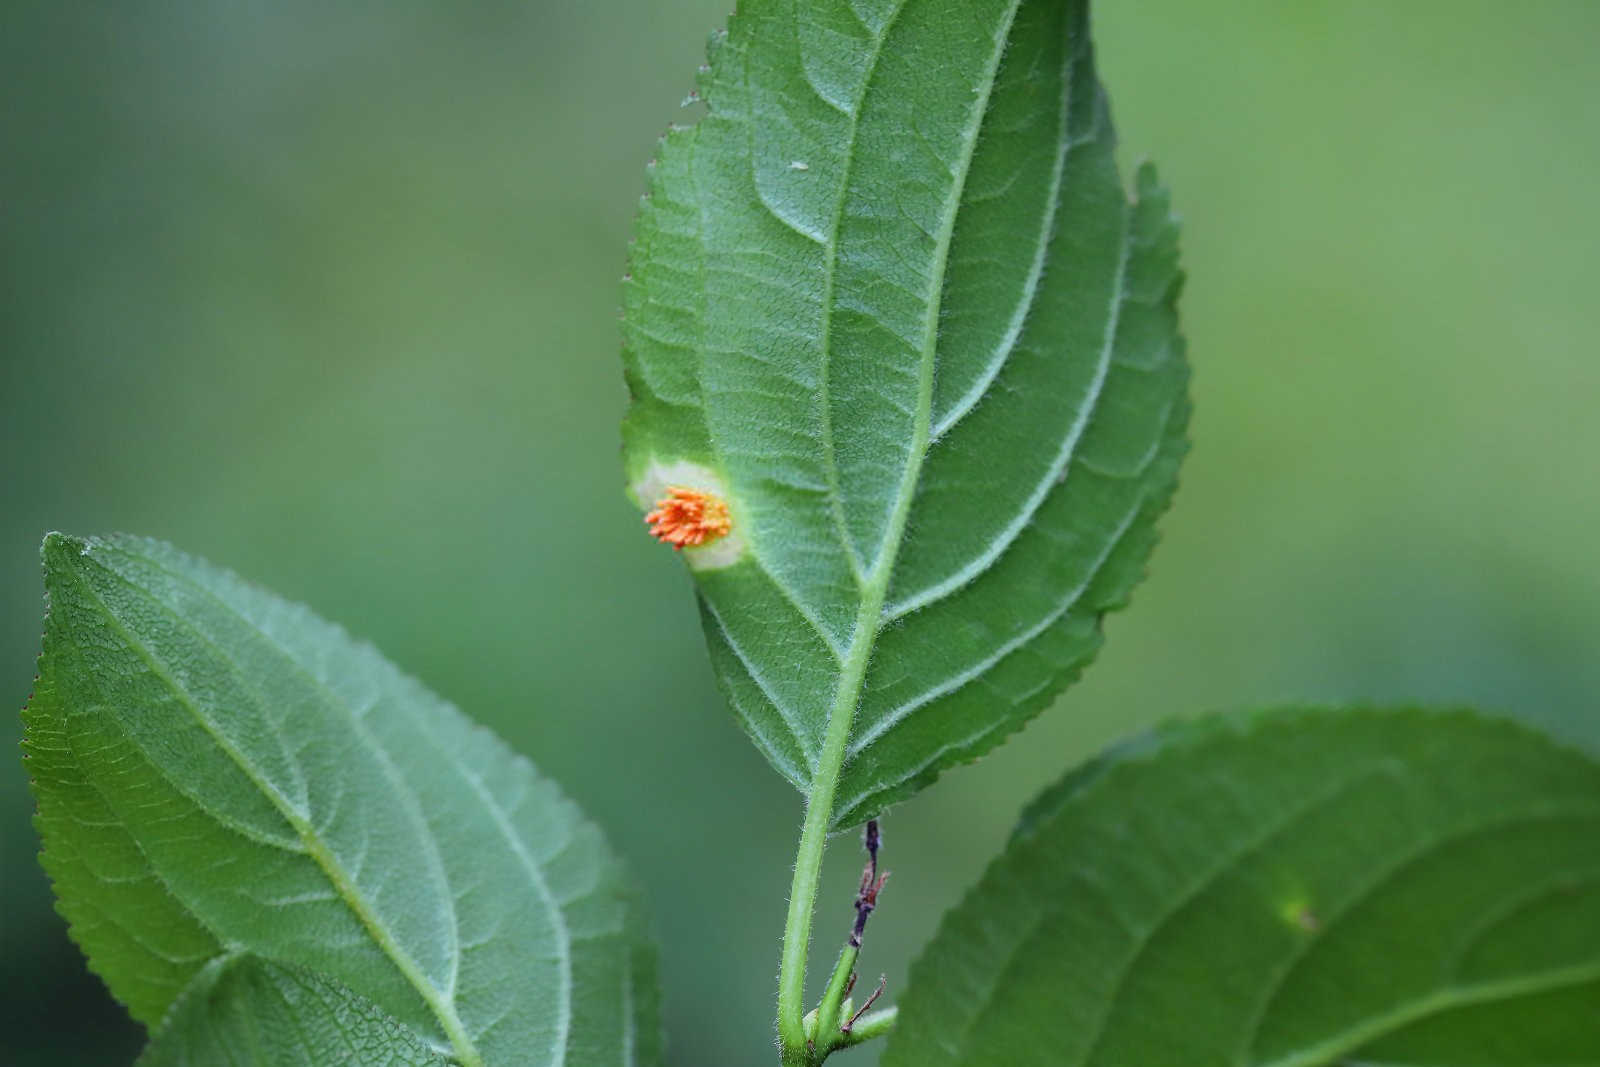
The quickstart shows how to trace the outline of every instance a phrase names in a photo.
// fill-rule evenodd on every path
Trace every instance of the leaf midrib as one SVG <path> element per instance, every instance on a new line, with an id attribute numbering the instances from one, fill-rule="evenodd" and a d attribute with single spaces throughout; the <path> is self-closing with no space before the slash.
<path id="1" fill-rule="evenodd" d="M 918 375 L 918 391 L 911 450 L 875 562 L 866 575 L 852 641 L 829 723 L 828 740 L 833 740 L 836 719 L 843 719 L 837 763 L 842 763 L 843 753 L 870 655 L 884 624 L 883 608 L 931 437 L 934 371 L 948 257 L 956 222 L 998 72 L 1021 0 L 1011 0 L 994 36 L 996 42 L 976 96 L 959 163 L 952 180 L 935 246 L 934 267 L 928 288 Z M 846 165 L 846 186 L 852 169 L 853 153 Z M 830 753 L 825 742 L 824 757 Z"/>
<path id="2" fill-rule="evenodd" d="M 833 799 L 867 665 L 883 624 L 883 608 L 930 439 L 935 356 L 949 250 L 959 209 L 1000 64 L 1021 0 L 1012 0 L 995 35 L 996 46 L 992 52 L 972 110 L 972 119 L 966 132 L 960 164 L 952 180 L 935 246 L 934 269 L 930 280 L 919 366 L 918 393 L 909 457 L 875 561 L 862 584 L 860 605 L 832 707 L 809 807 L 817 807 L 820 787 L 827 786 L 822 805 L 831 813 Z M 854 160 L 853 152 L 847 156 L 843 186 L 847 187 Z M 892 30 L 892 22 L 884 28 L 884 41 Z M 871 90 L 870 77 L 862 98 Z"/>
<path id="3" fill-rule="evenodd" d="M 543 902 L 556 936 L 560 981 L 560 1006 L 556 1039 L 552 1045 L 557 1067 L 566 1063 L 572 1022 L 573 985 L 571 958 L 573 938 L 563 909 L 538 862 L 513 823 L 514 812 L 489 790 L 483 779 L 457 760 L 447 765 L 474 792 L 527 875 L 529 881 Z M 296 671 L 335 705 L 342 703 L 342 699 L 308 668 L 290 648 L 258 626 L 258 630 L 293 664 Z M 417 706 L 405 701 L 398 701 L 399 710 L 413 720 L 424 735 L 434 736 L 433 725 Z M 218 607 L 251 626 L 252 621 L 202 583 L 191 583 Z M 155 561 L 150 561 L 157 569 L 179 581 L 191 581 L 186 576 Z M 352 718 L 359 727 L 370 707 L 352 710 Z M 373 748 L 392 769 L 382 746 L 373 738 Z M 441 873 L 448 882 L 449 875 L 440 856 Z M 459 924 L 452 920 L 451 930 L 454 935 Z M 458 970 L 452 970 L 452 990 Z M 454 955 L 454 964 L 459 967 L 458 950 Z M 231 659 L 224 650 L 217 648 L 219 654 Z M 195 631 L 201 638 L 211 644 L 204 634 Z M 632 1018 L 625 1016 L 631 1029 Z"/>
<path id="4" fill-rule="evenodd" d="M 883 606 L 930 436 L 933 393 L 933 371 L 948 256 L 955 223 L 1000 64 L 1021 0 L 1011 0 L 993 38 L 995 42 L 965 134 L 960 164 L 953 177 L 940 226 L 925 312 L 912 447 L 876 560 L 861 585 L 861 599 L 827 723 L 822 751 L 812 778 L 785 935 L 785 958 L 780 980 L 780 1029 L 787 1042 L 802 1034 L 805 947 L 810 943 L 811 922 L 820 862 L 851 727 L 871 653 L 883 625 Z M 842 187 L 847 187 L 854 164 L 854 150 L 846 156 Z M 879 49 L 892 31 L 894 21 L 904 9 L 903 3 L 885 26 Z M 863 91 L 863 105 L 873 86 L 870 73 Z M 836 256 L 837 232 L 829 234 L 835 251 Z M 800 949 L 798 962 L 788 954 Z"/>
<path id="5" fill-rule="evenodd" d="M 173 692 L 181 705 L 293 829 L 337 893 L 437 1019 L 464 1067 L 486 1067 L 485 1061 L 468 1034 L 453 1003 L 443 999 L 404 949 L 397 943 L 309 821 L 302 817 L 270 783 L 261 778 L 249 760 L 213 725 L 146 642 L 125 626 L 79 568 L 68 568 L 84 593 L 97 604 L 105 620 Z"/>

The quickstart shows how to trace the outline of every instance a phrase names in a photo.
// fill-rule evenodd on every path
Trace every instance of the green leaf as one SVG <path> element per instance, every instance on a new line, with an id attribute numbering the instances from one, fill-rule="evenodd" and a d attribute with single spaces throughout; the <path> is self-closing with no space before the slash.
<path id="1" fill-rule="evenodd" d="M 999 1064 L 1292 1067 L 1349 1064 L 1425 1067 L 1548 1067 L 1600 1063 L 1600 764 L 1521 727 L 1464 713 L 1294 711 L 1215 718 L 1166 728 L 1075 772 L 1031 808 L 1006 851 L 944 923 L 913 971 L 884 1063 L 888 1067 Z"/>
<path id="2" fill-rule="evenodd" d="M 730 506 L 731 533 L 683 552 L 698 584 L 708 642 L 726 698 L 768 759 L 806 794 L 827 793 L 836 828 L 861 821 L 998 743 L 1048 703 L 1097 651 L 1102 614 L 1124 603 L 1142 571 L 1185 444 L 1187 370 L 1176 326 L 1177 240 L 1165 193 L 1147 167 L 1131 203 L 1116 170 L 1108 105 L 1095 73 L 1083 0 L 749 0 L 714 44 L 702 88 L 708 111 L 698 125 L 669 132 L 654 166 L 626 285 L 625 361 L 633 402 L 624 430 L 630 494 L 647 509 L 674 485 L 717 494 Z"/>
<path id="3" fill-rule="evenodd" d="M 655 1062 L 659 1052 L 652 962 L 621 867 L 593 826 L 524 760 L 363 645 L 311 614 L 162 544 L 132 539 L 84 540 L 51 534 L 43 547 L 50 607 L 38 684 L 25 716 L 27 760 L 38 800 L 44 859 L 73 934 L 95 969 L 138 1019 L 152 1026 L 210 960 L 244 952 L 317 972 L 346 987 L 462 1065 Z"/>
<path id="4" fill-rule="evenodd" d="M 136 1067 L 327 1067 L 447 1067 L 448 1061 L 423 1045 L 413 1034 L 361 997 L 336 982 L 304 970 L 283 967 L 252 957 L 223 957 L 201 969 Z"/>

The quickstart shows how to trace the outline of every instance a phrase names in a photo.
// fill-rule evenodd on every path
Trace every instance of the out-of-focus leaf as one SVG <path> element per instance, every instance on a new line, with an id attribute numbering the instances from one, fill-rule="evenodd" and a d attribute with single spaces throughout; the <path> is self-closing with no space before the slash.
<path id="1" fill-rule="evenodd" d="M 1298 711 L 1211 719 L 1170 727 L 1075 772 L 1035 803 L 1008 847 L 962 904 L 951 912 L 913 972 L 885 1058 L 886 1067 L 961 1065 L 1144 1067 L 1312 1067 L 1341 1064 L 1429 1067 L 1520 1067 L 1600 1063 L 1600 764 L 1521 727 L 1462 713 Z"/>
<path id="2" fill-rule="evenodd" d="M 525 761 L 361 643 L 310 613 L 159 543 L 125 538 L 102 540 L 50 535 L 43 546 L 49 607 L 39 682 L 26 714 L 26 757 L 38 799 L 45 860 L 73 933 L 92 966 L 139 1019 L 153 1026 L 206 963 L 225 954 L 249 953 L 303 967 L 340 984 L 464 1066 L 653 1062 L 659 1052 L 653 970 L 630 889 L 599 832 Z"/>

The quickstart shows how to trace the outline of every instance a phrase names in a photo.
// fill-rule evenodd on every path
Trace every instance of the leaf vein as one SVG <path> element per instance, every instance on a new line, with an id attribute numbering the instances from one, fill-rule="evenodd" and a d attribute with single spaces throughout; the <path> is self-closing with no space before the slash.
<path id="1" fill-rule="evenodd" d="M 1382 889 L 1405 871 L 1441 848 L 1461 843 L 1474 837 L 1511 828 L 1574 818 L 1600 820 L 1600 807 L 1578 815 L 1575 809 L 1557 809 L 1533 810 L 1482 821 L 1449 833 L 1418 842 L 1380 867 L 1330 914 L 1321 916 L 1321 928 L 1317 937 L 1303 942 L 1281 963 L 1279 973 L 1265 988 L 1265 994 L 1255 1015 L 1241 1033 L 1239 1062 L 1248 1062 L 1262 1028 L 1283 990 L 1302 967 L 1314 947 L 1326 943 L 1335 929 Z"/>
<path id="2" fill-rule="evenodd" d="M 1070 96 L 1073 73 L 1080 56 L 1075 49 L 1067 54 L 1063 62 L 1061 112 L 1059 127 L 1060 146 L 1057 152 L 1045 205 L 1040 221 L 1033 262 L 1025 279 L 1022 293 L 1007 327 L 986 364 L 984 372 L 936 425 L 929 436 L 932 441 L 939 440 L 973 409 L 988 390 L 1013 352 L 1037 298 L 1039 283 L 1043 276 L 1057 216 L 1067 160 L 1071 152 L 1078 145 L 1069 137 L 1070 117 Z"/>
<path id="3" fill-rule="evenodd" d="M 1118 522 L 1099 557 L 1076 588 L 1067 593 L 1057 607 L 1023 632 L 999 645 L 992 653 L 971 667 L 950 676 L 944 681 L 903 702 L 860 734 L 850 747 L 849 754 L 855 756 L 903 721 L 914 712 L 980 678 L 1009 655 L 1023 647 L 1042 634 L 1069 612 L 1098 575 L 1101 568 L 1130 529 L 1142 509 L 1145 500 L 1141 497 Z"/>
<path id="4" fill-rule="evenodd" d="M 1396 770 L 1391 761 L 1384 760 L 1362 768 L 1268 821 L 1233 847 L 1220 852 L 1217 861 L 1207 866 L 1176 894 L 1136 938 L 1133 951 L 1118 969 L 1111 992 L 1098 1016 L 1095 1028 L 1079 1062 L 1086 1065 L 1094 1061 L 1096 1052 L 1105 1040 L 1107 1025 L 1128 988 L 1128 980 L 1158 934 L 1186 907 L 1245 857 L 1256 852 L 1298 823 L 1334 803 L 1341 797 L 1362 787 L 1367 780 L 1381 774 L 1393 774 Z"/>
<path id="5" fill-rule="evenodd" d="M 796 747 L 808 761 L 816 761 L 814 746 L 809 744 L 800 736 L 792 723 L 799 721 L 798 716 L 779 699 L 771 684 L 757 668 L 752 660 L 735 639 L 716 607 L 707 600 L 705 604 L 707 612 L 715 621 L 722 636 L 750 677 L 770 703 L 794 742 Z M 793 776 L 795 780 L 802 781 L 806 779 L 796 771 Z M 777 749 L 769 741 L 768 749 L 776 755 Z M 746 722 L 754 722 L 746 716 Z"/>
<path id="6" fill-rule="evenodd" d="M 1071 462 L 1099 404 L 1108 377 L 1117 334 L 1129 260 L 1132 217 L 1130 212 L 1124 219 L 1124 235 L 1108 321 L 1089 391 L 1061 442 L 1056 457 L 1032 491 L 1023 508 L 967 565 L 945 579 L 906 596 L 887 610 L 890 622 L 952 594 L 989 569 L 1032 521 L 1045 500 L 1060 482 Z"/>
<path id="7" fill-rule="evenodd" d="M 467 1067 L 483 1067 L 483 1060 L 457 1014 L 453 1000 L 424 976 L 415 960 L 395 941 L 394 937 L 307 819 L 269 782 L 262 778 L 254 766 L 197 706 L 146 642 L 127 628 L 78 569 L 72 572 L 86 593 L 98 603 L 108 623 L 139 656 L 145 660 L 196 722 L 274 807 L 304 842 L 308 854 L 323 870 L 337 892 L 397 968 L 430 1007 Z M 155 600 L 172 618 L 210 645 L 210 639 L 184 617 Z M 155 599 L 113 568 L 104 569 L 138 594 Z M 237 611 L 196 583 L 190 582 L 235 616 Z M 160 569 L 172 575 L 169 569 L 155 564 Z"/>

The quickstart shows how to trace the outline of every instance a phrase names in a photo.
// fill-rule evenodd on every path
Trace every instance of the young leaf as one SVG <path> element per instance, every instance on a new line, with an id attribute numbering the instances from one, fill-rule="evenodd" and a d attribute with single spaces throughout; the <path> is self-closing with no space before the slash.
<path id="1" fill-rule="evenodd" d="M 132 539 L 86 540 L 51 534 L 43 548 L 50 607 L 38 684 L 27 712 L 25 749 L 37 797 L 45 863 L 75 937 L 95 969 L 138 1019 L 153 1025 L 210 959 L 244 952 L 303 967 L 342 985 L 463 1066 L 654 1062 L 658 1052 L 652 963 L 623 873 L 596 829 L 527 763 L 365 646 L 309 613 L 159 543 Z"/>
<path id="2" fill-rule="evenodd" d="M 1186 367 L 1176 329 L 1177 243 L 1165 193 L 1147 167 L 1131 204 L 1117 175 L 1107 103 L 1095 74 L 1084 0 L 749 0 L 714 44 L 702 88 L 708 111 L 698 125 L 669 132 L 654 168 L 626 287 L 626 371 L 634 402 L 624 428 L 629 489 L 659 536 L 681 548 L 698 583 L 707 638 L 723 688 L 737 715 L 774 765 L 808 795 L 826 794 L 836 828 L 861 821 L 996 744 L 1049 702 L 1096 652 L 1102 614 L 1124 602 L 1141 573 L 1184 448 Z"/>
<path id="3" fill-rule="evenodd" d="M 397 1022 L 340 984 L 312 972 L 282 967 L 254 957 L 221 957 L 201 969 L 135 1067 L 327 1067 L 448 1067 L 448 1061 L 428 1048 Z"/>
<path id="4" fill-rule="evenodd" d="M 1600 1063 L 1600 764 L 1517 726 L 1462 713 L 1296 711 L 1220 718 L 1170 727 L 1075 772 L 1031 808 L 1006 851 L 943 926 L 914 969 L 884 1061 L 886 1067 L 996 1064 L 1306 1067 L 1339 1064 L 1460 1067 Z"/>

